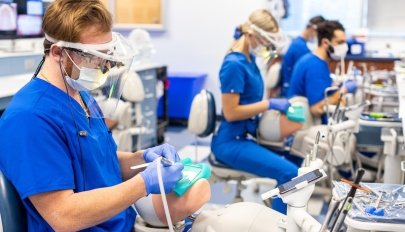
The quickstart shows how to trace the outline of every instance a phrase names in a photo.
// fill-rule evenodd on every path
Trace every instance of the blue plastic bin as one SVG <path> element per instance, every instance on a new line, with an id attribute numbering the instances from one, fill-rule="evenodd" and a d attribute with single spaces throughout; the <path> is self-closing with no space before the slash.
<path id="1" fill-rule="evenodd" d="M 167 78 L 169 82 L 168 91 L 168 113 L 170 119 L 188 119 L 191 106 L 194 96 L 198 94 L 202 89 L 205 83 L 206 78 L 208 74 L 202 73 L 169 73 Z M 162 100 L 160 99 L 158 107 L 158 116 L 161 117 L 163 113 Z"/>
<path id="2" fill-rule="evenodd" d="M 350 39 L 347 41 L 349 50 L 348 51 L 348 55 L 355 56 L 365 56 L 366 52 L 365 48 L 365 44 L 364 42 L 360 42 L 354 39 Z"/>

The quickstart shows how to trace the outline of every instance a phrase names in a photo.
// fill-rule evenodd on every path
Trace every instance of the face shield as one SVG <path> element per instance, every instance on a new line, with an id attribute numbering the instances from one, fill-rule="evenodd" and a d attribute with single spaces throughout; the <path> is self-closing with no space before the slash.
<path id="1" fill-rule="evenodd" d="M 80 93 L 81 100 L 72 107 L 80 113 L 88 117 L 99 118 L 104 117 L 113 118 L 116 109 L 121 96 L 123 87 L 128 76 L 135 52 L 127 40 L 117 33 L 112 33 L 112 41 L 102 44 L 90 44 L 74 43 L 62 41 L 57 41 L 46 36 L 47 39 L 63 49 L 64 54 L 70 62 L 68 60 L 68 66 L 61 65 L 61 69 L 67 84 L 72 88 Z M 101 110 L 99 105 L 107 106 Z"/>
<path id="2" fill-rule="evenodd" d="M 254 24 L 249 25 L 252 29 L 254 31 L 263 39 L 267 42 L 266 46 L 268 47 L 272 46 L 273 47 L 277 50 L 279 51 L 287 44 L 288 40 L 285 34 L 283 34 L 280 28 L 279 31 L 274 33 L 272 32 L 268 32 L 262 29 Z"/>

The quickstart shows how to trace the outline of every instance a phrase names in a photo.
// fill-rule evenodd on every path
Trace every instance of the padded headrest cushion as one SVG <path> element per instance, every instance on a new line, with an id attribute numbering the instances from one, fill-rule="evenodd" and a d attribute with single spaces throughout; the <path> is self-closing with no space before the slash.
<path id="1" fill-rule="evenodd" d="M 113 114 L 112 114 L 110 119 L 116 121 L 120 124 L 124 126 L 125 128 L 129 128 L 132 124 L 131 105 L 131 103 L 122 101 L 123 100 L 119 100 L 118 105 L 115 100 L 107 100 L 101 101 L 100 100 L 99 105 L 102 111 L 110 111 L 114 110 L 112 108 L 116 107 L 116 109 Z"/>
<path id="2" fill-rule="evenodd" d="M 211 134 L 215 130 L 216 116 L 216 111 L 215 100 L 213 94 L 207 90 L 203 89 L 199 94 L 197 94 L 194 98 L 191 106 L 188 123 L 188 130 L 193 133 L 200 137 L 205 137 Z"/>
<path id="3" fill-rule="evenodd" d="M 140 102 L 144 100 L 144 95 L 145 95 L 144 91 L 144 87 L 141 79 L 137 73 L 133 71 L 131 71 L 127 73 L 128 76 L 123 88 L 122 96 L 126 101 L 135 102 Z"/>

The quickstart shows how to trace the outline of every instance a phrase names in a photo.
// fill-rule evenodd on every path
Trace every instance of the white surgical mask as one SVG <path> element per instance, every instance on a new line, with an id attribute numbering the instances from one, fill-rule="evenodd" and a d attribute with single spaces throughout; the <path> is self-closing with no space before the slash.
<path id="1" fill-rule="evenodd" d="M 333 48 L 334 52 L 330 54 L 332 58 L 337 60 L 341 59 L 345 57 L 348 51 L 348 47 L 347 43 L 342 43 L 344 44 L 341 44 L 333 46 Z"/>
<path id="2" fill-rule="evenodd" d="M 254 48 L 253 49 L 250 45 L 249 50 L 250 54 L 252 54 L 256 57 L 264 58 L 268 53 L 268 51 L 266 55 L 267 48 L 266 50 L 266 47 L 260 44 L 259 44 Z"/>
<path id="3" fill-rule="evenodd" d="M 102 86 L 106 81 L 109 74 L 108 72 L 104 73 L 102 73 L 100 69 L 96 69 L 83 67 L 79 69 L 80 71 L 78 79 L 74 79 L 69 77 L 66 78 L 67 83 L 74 89 L 78 91 L 89 91 L 94 90 Z"/>
<path id="4" fill-rule="evenodd" d="M 73 79 L 73 78 L 66 75 L 66 81 L 69 85 L 69 86 L 78 91 L 91 91 L 96 89 L 102 86 L 106 81 L 108 76 L 109 76 L 109 72 L 108 71 L 104 73 L 103 73 L 100 68 L 93 68 L 81 67 L 77 66 L 70 56 L 65 50 L 66 53 L 69 58 L 73 64 L 79 71 L 79 75 L 77 79 Z M 64 67 L 62 64 L 62 68 L 64 69 Z M 65 73 L 67 73 L 65 69 Z"/>
<path id="5" fill-rule="evenodd" d="M 307 42 L 307 46 L 310 51 L 314 51 L 318 46 L 318 39 L 315 37 L 311 39 Z"/>

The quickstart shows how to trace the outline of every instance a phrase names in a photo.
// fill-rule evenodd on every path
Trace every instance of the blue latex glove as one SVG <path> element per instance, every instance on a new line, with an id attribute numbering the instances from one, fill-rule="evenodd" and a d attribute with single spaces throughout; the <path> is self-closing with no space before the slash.
<path id="1" fill-rule="evenodd" d="M 145 162 L 151 162 L 161 156 L 166 158 L 170 160 L 175 162 L 179 162 L 180 160 L 179 156 L 174 146 L 167 144 L 161 144 L 163 145 L 156 146 L 145 150 L 143 156 Z"/>
<path id="2" fill-rule="evenodd" d="M 272 110 L 276 110 L 282 112 L 282 113 L 286 113 L 286 112 L 290 106 L 288 99 L 284 98 L 272 98 L 270 99 L 269 100 L 269 105 L 268 109 Z"/>
<path id="3" fill-rule="evenodd" d="M 147 195 L 151 194 L 160 194 L 157 170 L 157 165 L 161 165 L 163 183 L 164 187 L 165 193 L 169 193 L 172 192 L 175 185 L 182 177 L 182 171 L 185 166 L 181 163 L 176 163 L 170 166 L 165 166 L 161 164 L 158 160 L 154 160 L 145 170 L 140 173 L 140 174 L 144 180 Z"/>
<path id="4" fill-rule="evenodd" d="M 344 85 L 348 93 L 354 93 L 357 89 L 357 85 L 355 81 L 351 80 L 347 80 Z"/>

